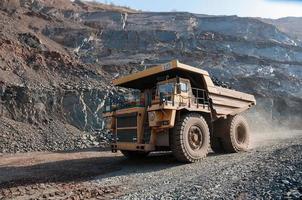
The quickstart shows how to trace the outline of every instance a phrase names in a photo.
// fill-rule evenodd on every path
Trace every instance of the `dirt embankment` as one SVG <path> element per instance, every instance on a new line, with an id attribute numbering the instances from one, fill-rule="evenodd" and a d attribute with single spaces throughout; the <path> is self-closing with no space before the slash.
<path id="1" fill-rule="evenodd" d="M 71 23 L 76 27 L 76 23 L 65 21 L 40 12 L 43 9 L 58 9 L 79 11 L 84 9 L 82 4 L 65 1 L 47 1 L 7 0 L 0 3 L 0 131 L 0 152 L 7 153 L 38 151 L 53 151 L 78 149 L 104 146 L 106 139 L 100 130 L 103 126 L 101 108 L 108 88 L 107 79 L 102 70 L 84 63 L 78 59 L 67 49 L 42 34 L 42 30 L 50 25 L 59 24 L 65 26 Z"/>

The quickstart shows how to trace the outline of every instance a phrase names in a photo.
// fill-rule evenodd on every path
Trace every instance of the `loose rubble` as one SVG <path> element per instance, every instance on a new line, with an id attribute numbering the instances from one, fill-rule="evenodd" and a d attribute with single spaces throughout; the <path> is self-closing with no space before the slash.
<path id="1" fill-rule="evenodd" d="M 200 163 L 180 167 L 176 166 L 171 169 L 153 173 L 151 172 L 143 175 L 137 174 L 128 178 L 137 180 L 135 184 L 138 188 L 132 192 L 121 198 L 124 199 L 219 199 L 301 199 L 302 191 L 302 169 L 301 160 L 302 140 L 301 136 L 297 139 L 288 139 L 280 143 L 258 148 L 247 153 L 226 155 L 214 155 L 209 157 Z M 150 176 L 152 180 L 145 178 Z"/>
<path id="2" fill-rule="evenodd" d="M 80 149 L 91 148 L 95 147 L 101 149 L 108 149 L 108 143 L 109 139 L 105 131 L 85 132 L 81 131 L 71 126 L 62 123 L 57 121 L 48 123 L 47 127 L 43 126 L 37 126 L 37 127 L 22 123 L 16 123 L 15 121 L 3 118 L 0 124 L 0 130 L 2 131 L 0 135 L 0 152 L 5 153 L 15 153 L 37 151 L 62 151 Z"/>
<path id="3" fill-rule="evenodd" d="M 99 186 L 94 183 L 88 183 L 67 183 L 59 184 L 55 183 L 43 184 L 38 184 L 26 186 L 14 187 L 7 189 L 1 190 L 0 195 L 0 199 L 6 200 L 13 199 L 17 197 L 19 198 L 34 199 L 101 199 L 105 200 L 106 199 L 115 197 L 118 193 L 120 189 L 120 186 Z"/>

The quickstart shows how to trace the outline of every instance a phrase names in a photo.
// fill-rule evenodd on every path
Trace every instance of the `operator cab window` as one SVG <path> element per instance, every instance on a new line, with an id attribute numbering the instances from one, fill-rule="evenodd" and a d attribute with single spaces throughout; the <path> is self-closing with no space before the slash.
<path id="1" fill-rule="evenodd" d="M 171 94 L 169 95 L 173 94 L 174 90 L 174 83 L 165 83 L 163 84 L 159 84 L 158 87 L 158 94 L 162 93 L 166 95 Z"/>
<path id="2" fill-rule="evenodd" d="M 186 83 L 181 82 L 180 84 L 181 90 L 181 92 L 187 92 L 188 91 L 188 87 Z"/>

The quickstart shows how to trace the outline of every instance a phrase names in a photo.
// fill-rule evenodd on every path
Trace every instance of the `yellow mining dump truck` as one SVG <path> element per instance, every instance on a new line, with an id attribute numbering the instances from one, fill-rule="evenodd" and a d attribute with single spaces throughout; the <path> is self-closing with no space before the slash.
<path id="1" fill-rule="evenodd" d="M 116 86 L 132 89 L 132 94 L 123 95 L 128 100 L 114 105 L 110 98 L 106 103 L 104 114 L 106 120 L 107 128 L 111 130 L 113 137 L 111 145 L 112 152 L 117 152 L 119 149 L 126 157 L 135 158 L 143 157 L 154 151 L 172 151 L 174 155 L 179 161 L 186 162 L 195 162 L 207 156 L 211 147 L 214 152 L 235 152 L 246 151 L 249 145 L 250 139 L 248 124 L 245 118 L 239 114 L 257 103 L 252 95 L 220 87 L 214 85 L 207 71 L 187 65 L 181 63 L 174 59 L 173 61 L 113 80 L 113 84 Z"/>

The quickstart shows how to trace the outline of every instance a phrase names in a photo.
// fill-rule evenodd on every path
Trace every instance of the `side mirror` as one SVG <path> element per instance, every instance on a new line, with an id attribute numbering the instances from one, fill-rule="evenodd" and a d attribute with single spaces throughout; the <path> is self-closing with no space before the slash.
<path id="1" fill-rule="evenodd" d="M 178 84 L 176 84 L 176 93 L 179 94 L 181 93 L 181 86 L 178 82 Z"/>

